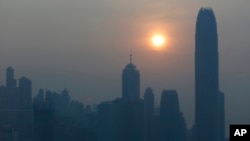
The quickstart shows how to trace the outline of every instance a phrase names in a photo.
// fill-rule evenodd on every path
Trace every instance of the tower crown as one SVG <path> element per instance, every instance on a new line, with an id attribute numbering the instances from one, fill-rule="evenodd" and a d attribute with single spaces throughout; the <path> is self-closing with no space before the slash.
<path id="1" fill-rule="evenodd" d="M 215 20 L 215 16 L 213 11 L 212 8 L 208 7 L 203 8 L 205 7 L 203 7 L 199 10 L 198 17 L 197 19 L 202 18 L 206 18 L 206 17 L 207 16 L 211 17 L 213 17 Z M 205 17 L 204 14 L 205 15 L 206 15 Z"/>
<path id="2" fill-rule="evenodd" d="M 196 25 L 196 43 L 195 41 L 196 47 L 196 52 L 203 52 L 206 54 L 210 52 L 217 52 L 218 50 L 218 41 L 217 28 L 216 19 L 213 10 L 210 8 L 201 8 L 199 11 L 197 18 Z"/>
<path id="3" fill-rule="evenodd" d="M 201 8 L 199 11 L 197 18 L 196 27 L 196 34 L 212 34 L 216 33 L 217 34 L 216 18 L 215 17 L 213 10 L 210 8 Z"/>
<path id="4" fill-rule="evenodd" d="M 138 71 L 136 67 L 132 62 L 132 58 L 133 56 L 131 51 L 129 57 L 129 62 L 125 67 L 124 72 L 125 70 L 130 71 Z"/>

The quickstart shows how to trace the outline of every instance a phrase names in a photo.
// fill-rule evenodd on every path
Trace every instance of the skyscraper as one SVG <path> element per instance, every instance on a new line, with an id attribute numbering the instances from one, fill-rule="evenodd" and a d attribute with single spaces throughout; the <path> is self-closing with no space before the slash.
<path id="1" fill-rule="evenodd" d="M 219 130 L 222 128 L 223 124 L 218 124 L 219 122 L 223 122 L 225 121 L 220 121 L 219 114 L 223 110 L 218 110 L 222 104 L 219 104 L 219 91 L 218 56 L 218 40 L 216 20 L 213 10 L 210 8 L 201 8 L 198 14 L 196 24 L 195 47 L 195 135 L 196 141 L 219 141 Z"/>
<path id="2" fill-rule="evenodd" d="M 31 89 L 32 91 L 32 82 L 28 79 L 24 77 L 23 77 L 19 80 L 19 84 L 18 88 L 16 84 L 16 80 L 14 77 L 14 70 L 12 67 L 8 67 L 6 71 L 6 87 L 0 85 L 0 128 L 5 130 L 1 130 L 11 132 L 10 134 L 4 134 L 7 136 L 12 136 L 16 138 L 20 141 L 30 141 L 32 140 L 33 132 L 33 111 L 31 103 L 32 94 Z M 8 128 L 3 128 L 1 127 L 6 126 L 7 124 Z"/>
<path id="3" fill-rule="evenodd" d="M 20 102 L 21 106 L 27 109 L 27 108 L 30 109 L 32 108 L 32 91 L 31 89 L 32 85 L 31 87 L 32 83 L 31 80 L 30 80 L 25 77 L 23 77 L 19 79 L 19 88 L 21 100 Z"/>
<path id="4" fill-rule="evenodd" d="M 153 91 L 149 86 L 145 91 L 144 98 L 145 112 L 147 113 L 145 113 L 148 118 L 152 118 L 154 114 L 154 95 Z"/>
<path id="5" fill-rule="evenodd" d="M 122 73 L 122 98 L 126 100 L 138 100 L 140 97 L 140 76 L 139 72 L 136 67 L 132 62 L 132 54 L 130 54 L 130 63 L 126 65 Z"/>
<path id="6" fill-rule="evenodd" d="M 117 124 L 116 122 L 117 128 L 116 127 L 117 131 L 116 130 L 117 136 L 117 141 L 143 141 L 145 136 L 144 133 L 144 128 L 145 124 L 144 119 L 144 103 L 142 99 L 140 99 L 140 79 L 139 72 L 136 68 L 136 67 L 132 62 L 132 56 L 130 53 L 130 63 L 126 65 L 122 72 L 122 98 L 117 98 L 117 99 L 113 101 L 115 105 L 117 111 L 116 116 L 117 114 Z"/>
<path id="7" fill-rule="evenodd" d="M 14 70 L 10 65 L 6 70 L 6 87 L 9 88 L 15 88 L 16 86 L 16 80 L 14 78 Z"/>
<path id="8" fill-rule="evenodd" d="M 186 141 L 186 125 L 182 112 L 180 111 L 179 104 L 178 95 L 176 90 L 164 90 L 162 93 L 161 97 L 160 110 L 160 135 L 160 141 Z"/>
<path id="9" fill-rule="evenodd" d="M 153 91 L 149 86 L 145 91 L 144 95 L 144 99 L 145 121 L 145 141 L 152 141 L 156 139 L 153 138 L 154 120 L 154 95 Z"/>

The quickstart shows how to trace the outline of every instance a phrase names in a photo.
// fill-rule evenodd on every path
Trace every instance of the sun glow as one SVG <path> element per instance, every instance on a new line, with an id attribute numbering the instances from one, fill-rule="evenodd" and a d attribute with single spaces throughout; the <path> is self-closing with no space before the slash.
<path id="1" fill-rule="evenodd" d="M 160 34 L 155 34 L 157 35 L 153 35 L 151 38 L 152 45 L 156 48 L 159 49 L 163 48 L 166 44 L 166 37 L 164 37 L 164 36 Z"/>

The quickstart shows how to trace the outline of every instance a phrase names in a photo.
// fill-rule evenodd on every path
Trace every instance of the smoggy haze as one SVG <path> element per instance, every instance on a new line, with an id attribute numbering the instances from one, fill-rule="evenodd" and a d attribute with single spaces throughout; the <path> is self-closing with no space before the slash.
<path id="1" fill-rule="evenodd" d="M 57 91 L 67 88 L 73 98 L 88 104 L 94 104 L 104 100 L 110 100 L 121 96 L 121 78 L 122 70 L 129 61 L 129 51 L 133 50 L 133 61 L 141 73 L 141 97 L 147 86 L 152 87 L 156 96 L 156 102 L 158 106 L 160 95 L 163 89 L 177 89 L 179 95 L 181 108 L 185 115 L 188 124 L 193 123 L 194 99 L 194 46 L 195 24 L 198 11 L 201 7 L 212 7 L 215 13 L 219 37 L 219 51 L 220 89 L 225 93 L 226 115 L 227 121 L 249 123 L 250 113 L 246 113 L 245 106 L 249 107 L 250 91 L 250 67 L 249 63 L 250 41 L 250 11 L 249 7 L 250 1 L 246 0 L 203 1 L 199 0 L 186 1 L 180 0 L 135 0 L 120 1 L 110 0 L 52 0 L 48 1 L 40 0 L 1 0 L 0 5 L 0 83 L 5 85 L 5 68 L 10 65 L 15 69 L 16 78 L 20 78 L 23 74 L 33 81 L 33 96 L 41 88 Z M 149 35 L 155 31 L 161 31 L 169 37 L 170 42 L 164 51 L 154 51 L 148 41 Z"/>

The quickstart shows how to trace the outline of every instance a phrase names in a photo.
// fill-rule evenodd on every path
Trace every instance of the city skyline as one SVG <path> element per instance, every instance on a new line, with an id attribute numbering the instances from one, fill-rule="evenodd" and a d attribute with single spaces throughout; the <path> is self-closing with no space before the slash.
<path id="1" fill-rule="evenodd" d="M 248 2 L 243 1 L 237 2 L 201 2 L 197 4 L 185 2 L 163 2 L 149 6 L 152 2 L 144 5 L 141 10 L 137 10 L 141 1 L 131 4 L 128 2 L 122 2 L 126 7 L 119 10 L 119 2 L 114 3 L 118 8 L 113 8 L 109 5 L 111 1 L 104 2 L 102 7 L 101 5 L 93 2 L 85 3 L 84 4 L 99 8 L 99 10 L 86 10 L 81 11 L 82 6 L 75 6 L 82 3 L 74 1 L 70 4 L 66 2 L 61 2 L 57 5 L 53 3 L 40 2 L 40 3 L 27 1 L 28 5 L 24 3 L 18 5 L 11 2 L 3 1 L 0 6 L 1 12 L 0 33 L 1 37 L 0 42 L 2 47 L 0 73 L 4 74 L 7 66 L 11 65 L 16 69 L 18 78 L 22 74 L 29 77 L 34 82 L 33 97 L 37 92 L 39 88 L 41 88 L 59 91 L 64 88 L 68 88 L 73 98 L 77 99 L 86 104 L 98 104 L 100 101 L 112 99 L 121 95 L 121 71 L 129 61 L 129 52 L 131 48 L 133 49 L 134 61 L 141 73 L 141 96 L 145 89 L 149 86 L 154 90 L 156 102 L 154 103 L 159 106 L 160 95 L 163 89 L 177 89 L 179 94 L 180 103 L 181 109 L 184 113 L 187 123 L 194 123 L 193 117 L 194 109 L 194 43 L 194 29 L 197 12 L 200 7 L 207 4 L 214 9 L 217 19 L 219 36 L 220 52 L 220 82 L 221 90 L 225 92 L 228 121 L 239 122 L 247 122 L 250 116 L 249 113 L 240 112 L 242 108 L 249 106 L 247 101 L 249 90 L 248 86 L 249 78 L 249 67 L 245 64 L 248 59 L 249 45 L 247 38 L 250 32 L 248 27 L 249 11 L 247 7 Z M 173 39 L 170 46 L 170 50 L 159 52 L 150 49 L 149 45 L 141 44 L 147 31 L 160 27 Z M 1 84 L 4 84 L 5 79 L 3 75 L 0 75 Z M 101 31 L 109 35 L 105 39 Z M 149 13 L 158 9 L 158 14 L 155 12 L 146 16 Z M 231 105 L 232 102 L 241 103 L 238 105 Z M 118 13 L 110 16 L 108 14 L 117 12 Z M 131 12 L 125 8 L 132 8 Z M 34 13 L 28 14 L 29 12 L 35 10 Z M 77 14 L 79 9 L 82 14 Z M 73 26 L 79 27 L 76 30 Z M 111 7 L 111 12 L 107 9 Z M 105 90 L 105 94 L 100 92 Z M 32 6 L 38 9 L 34 10 Z M 113 27 L 108 26 L 110 23 Z M 48 12 L 43 9 L 45 7 Z M 106 26 L 108 30 L 104 30 Z M 92 88 L 94 86 L 99 89 Z"/>

